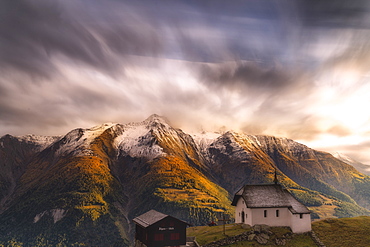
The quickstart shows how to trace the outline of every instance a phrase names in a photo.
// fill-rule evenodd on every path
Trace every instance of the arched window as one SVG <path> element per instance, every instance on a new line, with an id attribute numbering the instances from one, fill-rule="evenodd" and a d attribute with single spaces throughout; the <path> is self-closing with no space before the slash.
<path id="1" fill-rule="evenodd" d="M 242 223 L 246 222 L 245 221 L 245 215 L 244 211 L 242 211 L 241 216 Z"/>

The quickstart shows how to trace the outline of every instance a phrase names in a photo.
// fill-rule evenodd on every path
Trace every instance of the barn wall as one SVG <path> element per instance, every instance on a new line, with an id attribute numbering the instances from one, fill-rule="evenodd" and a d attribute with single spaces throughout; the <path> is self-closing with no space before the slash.
<path id="1" fill-rule="evenodd" d="M 168 216 L 162 220 L 150 226 L 146 229 L 148 233 L 148 240 L 147 245 L 151 247 L 164 246 L 177 246 L 186 244 L 186 230 L 187 224 L 172 217 Z M 177 240 L 171 239 L 173 234 L 179 234 Z M 160 235 L 161 235 L 162 240 L 155 239 Z"/>

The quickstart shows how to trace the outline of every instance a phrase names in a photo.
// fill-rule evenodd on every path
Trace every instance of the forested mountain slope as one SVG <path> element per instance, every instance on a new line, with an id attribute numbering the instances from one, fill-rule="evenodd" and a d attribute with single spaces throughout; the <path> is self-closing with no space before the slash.
<path id="1" fill-rule="evenodd" d="M 76 129 L 60 137 L 39 137 L 35 136 L 17 137 L 7 135 L 0 138 L 0 237 L 5 244 L 10 241 L 35 245 L 55 245 L 61 243 L 71 246 L 87 245 L 104 246 L 128 246 L 134 234 L 131 219 L 153 208 L 196 225 L 206 224 L 222 213 L 233 215 L 230 199 L 237 190 L 245 184 L 271 183 L 276 169 L 280 182 L 294 193 L 297 198 L 310 207 L 315 217 L 368 215 L 370 207 L 370 177 L 360 173 L 351 166 L 327 153 L 314 150 L 292 140 L 267 136 L 254 136 L 236 132 L 188 134 L 179 129 L 174 128 L 163 118 L 153 114 L 143 122 L 123 124 L 108 123 L 88 129 Z"/>

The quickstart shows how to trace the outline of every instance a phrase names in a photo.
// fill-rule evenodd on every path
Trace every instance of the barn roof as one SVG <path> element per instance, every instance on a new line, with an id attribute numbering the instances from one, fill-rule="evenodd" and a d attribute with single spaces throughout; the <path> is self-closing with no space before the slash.
<path id="1" fill-rule="evenodd" d="M 145 228 L 158 222 L 167 217 L 170 217 L 183 223 L 189 225 L 189 224 L 185 222 L 168 215 L 162 213 L 155 210 L 151 210 L 133 219 L 134 223 L 135 223 Z"/>
<path id="2" fill-rule="evenodd" d="M 270 184 L 266 185 L 246 185 L 238 191 L 235 195 L 232 204 L 234 207 L 241 196 L 249 208 L 270 208 L 285 207 L 289 208 L 292 213 L 310 213 L 307 207 L 301 203 L 285 189 L 279 184 Z"/>
<path id="3" fill-rule="evenodd" d="M 133 219 L 134 222 L 144 227 L 144 228 L 149 226 L 163 219 L 168 216 L 168 215 L 161 213 L 155 210 L 151 210 Z"/>

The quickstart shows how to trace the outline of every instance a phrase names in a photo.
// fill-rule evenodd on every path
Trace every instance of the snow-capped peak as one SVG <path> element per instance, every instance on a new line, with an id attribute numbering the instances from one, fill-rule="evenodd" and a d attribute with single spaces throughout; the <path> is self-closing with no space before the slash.
<path id="1" fill-rule="evenodd" d="M 171 130 L 172 128 L 170 125 L 168 120 L 164 117 L 160 116 L 156 114 L 154 114 L 150 116 L 145 120 L 142 123 L 146 125 L 150 128 L 158 128 L 156 127 L 164 128 L 168 130 Z"/>
<path id="2" fill-rule="evenodd" d="M 157 115 L 158 114 L 154 114 L 150 115 L 146 120 L 143 121 L 148 123 L 151 122 L 162 122 L 167 123 L 168 121 L 165 117 Z"/>
<path id="3" fill-rule="evenodd" d="M 40 146 L 42 150 L 44 148 L 45 148 L 51 144 L 52 143 L 61 138 L 61 136 L 41 136 L 29 134 L 30 135 L 18 136 L 16 137 L 17 139 L 25 142 L 34 143 Z"/>
<path id="4" fill-rule="evenodd" d="M 97 126 L 95 126 L 91 128 L 85 130 L 83 136 L 82 135 L 81 139 L 87 139 L 85 140 L 89 143 L 95 139 L 95 138 L 99 136 L 106 130 L 117 124 L 115 123 L 104 123 L 104 124 Z"/>
<path id="5" fill-rule="evenodd" d="M 122 131 L 114 140 L 114 144 L 115 148 L 120 152 L 117 153 L 124 153 L 129 155 L 132 157 L 145 157 L 149 159 L 152 159 L 159 156 L 163 154 L 163 150 L 154 140 L 154 138 L 151 133 L 151 130 L 153 126 L 153 123 L 162 123 L 163 121 L 159 116 L 154 114 L 144 121 L 142 122 L 130 123 L 122 126 Z"/>
<path id="6" fill-rule="evenodd" d="M 116 125 L 118 125 L 114 123 L 104 123 L 104 124 L 92 127 L 88 129 L 75 129 L 70 132 L 61 140 L 63 143 L 57 151 L 57 155 L 70 153 L 72 152 L 79 155 L 93 155 L 93 154 L 89 147 L 92 141 L 99 136 L 105 131 L 110 128 Z"/>
<path id="7" fill-rule="evenodd" d="M 100 134 L 106 130 L 107 129 L 112 127 L 113 126 L 117 124 L 118 123 L 113 123 L 109 122 L 111 123 L 105 123 L 101 125 L 95 126 L 88 129 L 86 130 L 89 131 L 95 131 L 100 132 Z"/>
<path id="8" fill-rule="evenodd" d="M 212 143 L 219 137 L 221 136 L 221 133 L 217 132 L 206 132 L 204 131 L 200 133 L 190 133 L 194 141 L 197 145 L 203 149 L 203 148 L 207 147 Z"/>

